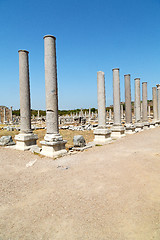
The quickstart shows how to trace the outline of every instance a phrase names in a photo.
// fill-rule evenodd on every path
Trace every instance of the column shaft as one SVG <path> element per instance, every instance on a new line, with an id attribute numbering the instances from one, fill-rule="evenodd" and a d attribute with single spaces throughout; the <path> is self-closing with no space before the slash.
<path id="1" fill-rule="evenodd" d="M 125 83 L 125 111 L 126 123 L 132 123 L 132 113 L 131 98 L 131 93 L 130 78 L 130 74 L 126 74 L 128 75 L 124 75 Z"/>
<path id="2" fill-rule="evenodd" d="M 152 87 L 152 94 L 153 108 L 153 116 L 154 120 L 157 120 L 158 118 L 158 111 L 157 113 L 158 109 L 157 96 L 157 88 L 156 87 Z"/>
<path id="3" fill-rule="evenodd" d="M 114 112 L 114 124 L 117 125 L 121 125 L 120 107 L 120 84 L 119 73 L 119 69 L 113 69 L 113 96 Z"/>
<path id="4" fill-rule="evenodd" d="M 98 125 L 101 126 L 105 126 L 106 124 L 106 111 L 105 100 L 106 102 L 105 95 L 105 81 L 104 72 L 100 71 L 98 72 L 97 73 L 97 89 L 98 105 Z"/>
<path id="5" fill-rule="evenodd" d="M 58 100 L 57 81 L 57 75 L 56 56 L 56 38 L 52 36 L 48 35 L 44 37 L 45 63 L 45 80 L 46 100 L 46 122 L 47 134 L 57 134 L 59 133 L 58 124 Z"/>
<path id="6" fill-rule="evenodd" d="M 30 92 L 29 73 L 29 68 L 28 55 L 28 51 L 23 50 L 19 50 L 19 73 L 20 91 L 20 112 L 21 122 L 20 129 L 21 133 L 31 133 L 31 118 L 30 105 L 31 107 L 30 98 Z"/>
<path id="7" fill-rule="evenodd" d="M 142 85 L 142 118 L 143 122 L 147 122 L 148 121 L 147 110 L 147 82 L 143 82 Z"/>
<path id="8" fill-rule="evenodd" d="M 159 121 L 160 119 L 160 84 L 155 85 L 157 86 L 157 105 L 158 109 L 158 113 L 157 116 Z"/>
<path id="9" fill-rule="evenodd" d="M 136 78 L 135 81 L 135 121 L 138 122 L 141 120 L 141 113 L 140 106 L 141 102 L 140 97 L 140 78 Z"/>

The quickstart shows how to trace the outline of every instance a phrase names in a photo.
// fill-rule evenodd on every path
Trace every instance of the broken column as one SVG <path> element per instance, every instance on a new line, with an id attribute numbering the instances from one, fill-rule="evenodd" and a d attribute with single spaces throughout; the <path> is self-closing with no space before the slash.
<path id="1" fill-rule="evenodd" d="M 148 121 L 147 110 L 147 82 L 143 82 L 142 85 L 142 119 L 144 126 L 143 128 L 146 129 L 148 129 L 150 125 Z"/>
<path id="2" fill-rule="evenodd" d="M 106 124 L 106 107 L 105 90 L 105 81 L 104 72 L 100 71 L 98 72 L 97 73 L 97 88 L 98 106 L 98 127 L 94 130 L 94 134 L 95 138 L 94 137 L 94 142 L 99 143 L 105 143 L 112 139 L 110 138 L 111 132 L 107 129 Z"/>
<path id="3" fill-rule="evenodd" d="M 37 135 L 33 134 L 33 133 L 31 129 L 31 113 L 30 106 L 31 108 L 30 97 L 30 92 L 29 73 L 29 69 L 28 54 L 29 52 L 25 50 L 19 50 L 19 72 L 20 92 L 20 117 L 21 121 L 20 126 L 20 134 L 19 134 L 15 136 L 16 144 L 16 149 L 23 150 L 27 150 L 36 145 L 36 140 L 38 139 Z"/>
<path id="4" fill-rule="evenodd" d="M 57 80 L 57 76 L 56 55 L 56 39 L 55 37 L 50 35 L 46 35 L 45 37 L 44 35 L 44 40 L 45 62 L 45 80 L 46 102 L 46 134 L 43 141 L 39 142 L 42 144 L 42 150 L 41 154 L 46 156 L 53 157 L 59 156 L 64 154 L 67 152 L 65 148 L 66 141 L 63 140 L 61 135 L 59 134 L 58 117 L 58 97 Z"/>
<path id="5" fill-rule="evenodd" d="M 156 87 L 152 87 L 152 94 L 153 108 L 153 122 L 152 120 L 153 126 L 158 126 L 157 119 L 158 121 L 158 110 L 157 95 L 157 88 Z"/>
<path id="6" fill-rule="evenodd" d="M 112 131 L 111 136 L 111 137 L 115 139 L 118 138 L 125 136 L 124 132 L 125 130 L 121 123 L 120 106 L 120 85 L 119 70 L 120 69 L 116 68 L 112 70 L 113 72 L 113 97 L 114 113 L 114 122 L 113 126 L 111 130 Z"/>
<path id="7" fill-rule="evenodd" d="M 135 81 L 135 123 L 136 131 L 140 131 L 143 130 L 143 126 L 144 126 L 142 122 L 141 121 L 141 105 L 140 90 L 140 78 L 136 78 Z"/>
<path id="8" fill-rule="evenodd" d="M 125 85 L 125 119 L 126 121 L 125 126 L 126 130 L 125 128 L 125 133 L 131 134 L 135 132 L 135 128 L 133 124 L 132 123 L 132 113 L 131 96 L 131 89 L 130 78 L 130 74 L 126 74 L 128 75 L 124 75 Z"/>

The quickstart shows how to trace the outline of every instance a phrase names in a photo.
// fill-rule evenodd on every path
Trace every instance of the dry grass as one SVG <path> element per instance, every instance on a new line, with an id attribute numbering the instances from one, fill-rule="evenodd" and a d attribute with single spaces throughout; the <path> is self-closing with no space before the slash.
<path id="1" fill-rule="evenodd" d="M 76 135 L 83 135 L 86 141 L 86 143 L 93 141 L 94 137 L 93 131 L 78 131 L 64 130 L 60 130 L 60 134 L 61 134 L 64 140 L 67 140 L 66 148 L 69 149 L 71 147 L 73 147 L 73 137 Z M 38 135 L 37 145 L 40 147 L 41 147 L 40 141 L 42 141 L 46 132 L 47 131 L 43 129 L 41 130 L 35 130 L 34 133 Z M 14 140 L 15 135 L 19 133 L 20 132 L 13 130 L 15 131 L 0 130 L 0 138 L 1 136 L 5 136 L 9 135 L 12 136 L 13 140 Z"/>

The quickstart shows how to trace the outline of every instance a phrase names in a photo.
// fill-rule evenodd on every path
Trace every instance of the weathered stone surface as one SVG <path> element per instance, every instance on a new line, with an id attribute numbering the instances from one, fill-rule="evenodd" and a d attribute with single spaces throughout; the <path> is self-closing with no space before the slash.
<path id="1" fill-rule="evenodd" d="M 84 137 L 81 135 L 75 135 L 73 139 L 74 148 L 75 147 L 84 147 L 86 144 Z"/>
<path id="2" fill-rule="evenodd" d="M 13 141 L 12 136 L 2 136 L 0 139 L 0 146 L 6 146 L 15 145 L 15 143 Z"/>

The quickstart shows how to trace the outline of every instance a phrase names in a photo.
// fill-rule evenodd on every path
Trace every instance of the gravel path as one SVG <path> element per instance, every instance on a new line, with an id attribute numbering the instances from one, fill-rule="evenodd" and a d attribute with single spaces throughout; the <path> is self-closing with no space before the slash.
<path id="1" fill-rule="evenodd" d="M 95 147 L 84 152 L 69 156 L 64 157 L 54 161 L 52 159 L 38 156 L 29 152 L 23 152 L 4 148 L 0 148 L 0 240 L 88 240 L 156 240 L 160 240 L 160 128 L 156 128 L 129 136 L 104 146 Z"/>

